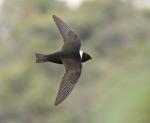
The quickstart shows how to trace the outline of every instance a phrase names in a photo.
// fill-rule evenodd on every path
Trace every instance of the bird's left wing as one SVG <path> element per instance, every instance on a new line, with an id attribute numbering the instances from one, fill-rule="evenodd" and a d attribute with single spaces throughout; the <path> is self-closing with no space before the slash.
<path id="1" fill-rule="evenodd" d="M 60 85 L 58 93 L 55 101 L 55 105 L 58 105 L 59 104 L 66 99 L 66 97 L 70 94 L 79 78 L 81 73 L 82 65 L 81 63 L 76 63 L 79 64 L 75 66 L 77 67 L 69 68 L 65 66 L 66 70 L 66 71 Z"/>

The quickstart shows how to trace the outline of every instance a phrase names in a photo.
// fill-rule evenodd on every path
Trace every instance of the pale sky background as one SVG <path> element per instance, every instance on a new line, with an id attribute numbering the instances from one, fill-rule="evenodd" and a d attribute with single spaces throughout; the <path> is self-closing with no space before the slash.
<path id="1" fill-rule="evenodd" d="M 72 8 L 72 7 L 75 8 L 79 6 L 80 6 L 80 5 L 83 0 L 59 0 L 62 1 L 66 1 L 67 5 Z M 0 0 L 0 7 L 1 7 L 3 0 Z"/>
<path id="2" fill-rule="evenodd" d="M 134 0 L 134 2 L 138 7 L 143 8 L 149 8 L 150 6 L 150 0 Z"/>
<path id="3" fill-rule="evenodd" d="M 71 8 L 75 8 L 79 7 L 81 3 L 83 0 L 58 0 L 61 1 L 66 1 L 67 5 Z"/>
<path id="4" fill-rule="evenodd" d="M 3 0 L 0 0 L 0 7 L 2 4 Z"/>
<path id="5" fill-rule="evenodd" d="M 133 0 L 133 3 L 138 7 L 145 8 L 149 8 L 150 6 L 150 0 Z M 67 5 L 71 8 L 74 7 L 72 8 L 77 8 L 77 7 L 81 5 L 79 4 L 81 4 L 83 0 L 59 0 L 62 1 L 66 1 Z"/>
<path id="6" fill-rule="evenodd" d="M 72 8 L 76 8 L 80 6 L 83 0 L 58 0 L 61 1 L 66 1 L 66 3 L 68 6 L 68 7 Z M 133 0 L 134 4 L 138 6 L 139 7 L 145 7 L 143 8 L 147 7 L 150 7 L 150 0 Z M 1 9 L 2 2 L 5 0 L 0 0 L 0 7 Z"/>
<path id="7" fill-rule="evenodd" d="M 3 0 L 0 0 L 0 16 L 1 14 L 1 7 Z"/>
<path id="8" fill-rule="evenodd" d="M 66 0 L 66 1 L 68 5 L 68 6 L 77 7 L 81 4 L 81 0 Z"/>

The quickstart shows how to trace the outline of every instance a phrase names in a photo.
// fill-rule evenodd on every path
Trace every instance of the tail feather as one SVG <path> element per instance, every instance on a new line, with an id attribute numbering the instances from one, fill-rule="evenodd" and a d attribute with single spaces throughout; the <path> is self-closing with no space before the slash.
<path id="1" fill-rule="evenodd" d="M 48 62 L 48 58 L 47 55 L 44 55 L 42 54 L 37 53 L 35 54 L 36 58 L 36 63 Z"/>

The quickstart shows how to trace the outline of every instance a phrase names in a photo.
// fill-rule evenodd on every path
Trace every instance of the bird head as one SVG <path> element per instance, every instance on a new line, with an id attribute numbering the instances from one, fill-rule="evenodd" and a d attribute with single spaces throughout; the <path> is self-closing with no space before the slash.
<path id="1" fill-rule="evenodd" d="M 84 52 L 83 51 L 82 62 L 85 62 L 91 59 L 92 59 L 90 55 Z"/>

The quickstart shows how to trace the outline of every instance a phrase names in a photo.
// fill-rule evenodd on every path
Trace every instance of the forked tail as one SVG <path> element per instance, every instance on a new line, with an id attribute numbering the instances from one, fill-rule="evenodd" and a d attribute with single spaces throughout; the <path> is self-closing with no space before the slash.
<path id="1" fill-rule="evenodd" d="M 44 55 L 42 54 L 37 53 L 35 54 L 36 58 L 36 63 L 48 62 L 48 58 L 47 55 Z"/>

